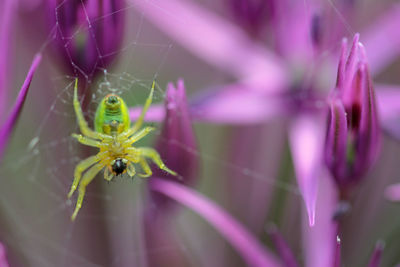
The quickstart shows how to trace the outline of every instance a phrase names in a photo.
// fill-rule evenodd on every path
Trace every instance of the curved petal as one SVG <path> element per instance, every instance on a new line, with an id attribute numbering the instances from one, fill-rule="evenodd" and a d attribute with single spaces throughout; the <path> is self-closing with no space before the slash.
<path id="1" fill-rule="evenodd" d="M 386 244 L 382 241 L 378 241 L 376 244 L 375 248 L 371 257 L 368 267 L 379 267 L 381 262 L 382 255 L 385 245 Z"/>
<path id="2" fill-rule="evenodd" d="M 269 234 L 271 239 L 274 244 L 286 267 L 298 267 L 299 265 L 291 249 L 283 237 L 280 233 L 275 225 L 271 225 L 267 230 L 268 234 Z"/>
<path id="3" fill-rule="evenodd" d="M 254 91 L 249 90 L 246 86 L 238 84 L 233 85 L 229 85 L 225 87 L 211 96 L 206 97 L 193 103 L 191 107 L 191 113 L 193 114 L 193 118 L 197 120 L 216 123 L 235 124 L 241 125 L 261 123 L 267 121 L 273 117 L 283 113 L 285 110 L 279 96 L 267 96 Z"/>
<path id="4" fill-rule="evenodd" d="M 162 122 L 164 119 L 166 114 L 165 110 L 164 105 L 159 104 L 157 105 L 152 105 L 148 110 L 145 115 L 145 121 L 152 122 Z M 142 111 L 142 106 L 137 106 L 139 107 L 134 107 L 129 109 L 129 113 L 131 121 L 134 121 L 138 119 Z"/>
<path id="5" fill-rule="evenodd" d="M 347 124 L 346 112 L 341 101 L 337 99 L 333 99 L 330 108 L 329 118 L 327 127 L 328 127 L 327 131 L 325 147 L 325 161 L 327 165 L 334 174 L 336 181 L 340 184 L 344 176 L 344 173 L 346 169 L 346 154 L 348 133 Z"/>
<path id="6" fill-rule="evenodd" d="M 190 51 L 201 59 L 231 74 L 263 91 L 277 91 L 282 89 L 286 83 L 284 66 L 274 54 L 266 49 L 260 44 L 256 44 L 254 40 L 250 39 L 242 30 L 230 22 L 203 8 L 193 1 L 170 0 L 166 1 L 149 1 L 131 0 L 135 5 L 136 9 L 143 13 L 145 17 L 167 34 L 173 38 Z"/>
<path id="7" fill-rule="evenodd" d="M 398 29 L 400 22 L 400 5 L 396 4 L 380 18 L 372 24 L 373 26 L 366 31 L 363 35 L 364 36 L 363 41 L 367 51 L 372 74 L 378 73 L 393 62 L 397 58 L 400 53 L 400 32 Z M 390 41 L 388 41 L 388 36 L 390 36 Z"/>
<path id="8" fill-rule="evenodd" d="M 34 59 L 31 66 L 29 71 L 23 84 L 20 91 L 15 104 L 10 114 L 7 119 L 1 127 L 0 130 L 0 161 L 7 143 L 13 129 L 19 116 L 23 106 L 28 90 L 34 74 L 41 60 L 41 54 L 37 54 Z"/>
<path id="9" fill-rule="evenodd" d="M 380 123 L 378 119 L 375 93 L 367 64 L 361 64 L 358 72 L 360 76 L 361 102 L 361 116 L 360 120 L 357 140 L 356 159 L 354 167 L 356 173 L 364 173 L 376 160 L 379 154 L 381 141 L 380 136 L 381 130 Z M 361 51 L 363 51 L 363 47 L 361 45 Z"/>
<path id="10" fill-rule="evenodd" d="M 292 123 L 289 134 L 290 144 L 297 181 L 308 212 L 309 220 L 309 225 L 313 226 L 315 222 L 315 209 L 319 177 L 322 165 L 323 134 L 324 124 L 322 118 L 310 115 L 299 115 Z"/>
<path id="11" fill-rule="evenodd" d="M 267 249 L 256 239 L 237 221 L 220 207 L 197 192 L 183 185 L 160 178 L 152 178 L 151 189 L 163 194 L 188 207 L 199 214 L 219 231 L 242 256 L 250 266 L 268 266 L 272 267 L 280 265 L 274 255 L 267 251 Z"/>
<path id="12" fill-rule="evenodd" d="M 222 88 L 221 90 L 215 91 L 192 102 L 190 106 L 190 113 L 191 117 L 194 121 L 229 124 L 244 125 L 262 123 L 269 120 L 274 117 L 284 114 L 288 110 L 284 108 L 284 104 L 281 97 L 277 96 L 267 96 L 258 92 L 248 90 L 248 86 L 237 84 L 233 84 Z M 152 105 L 146 115 L 146 121 L 162 121 L 165 116 L 165 112 L 162 106 Z M 141 107 L 130 108 L 130 116 L 131 120 L 136 120 L 140 114 Z"/>

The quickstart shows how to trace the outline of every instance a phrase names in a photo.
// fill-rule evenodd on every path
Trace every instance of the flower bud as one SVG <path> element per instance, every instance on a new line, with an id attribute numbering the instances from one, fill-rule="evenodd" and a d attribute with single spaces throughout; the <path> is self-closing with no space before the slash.
<path id="1" fill-rule="evenodd" d="M 156 148 L 167 167 L 178 173 L 177 177 L 171 175 L 155 167 L 153 176 L 167 179 L 171 179 L 186 184 L 193 184 L 196 175 L 198 162 L 197 147 L 195 137 L 190 119 L 184 84 L 183 80 L 178 80 L 177 87 L 170 83 L 168 84 L 166 94 L 166 100 L 165 104 L 166 114 L 160 136 L 157 142 Z M 151 191 L 154 200 L 159 203 L 164 202 L 165 197 L 155 192 Z"/>
<path id="2" fill-rule="evenodd" d="M 124 5 L 124 0 L 106 0 L 102 1 L 94 0 L 79 1 L 73 0 L 50 0 L 48 5 L 50 25 L 57 25 L 54 32 L 55 38 L 56 52 L 60 54 L 61 59 L 67 67 L 73 74 L 87 76 L 90 78 L 102 69 L 108 67 L 112 60 L 113 60 L 122 40 L 124 21 L 122 9 Z"/>
<path id="3" fill-rule="evenodd" d="M 325 158 L 327 165 L 340 188 L 353 184 L 361 179 L 374 162 L 378 153 L 380 141 L 380 131 L 376 108 L 374 92 L 364 49 L 361 43 L 358 42 L 359 36 L 357 33 L 354 38 L 352 47 L 347 58 L 346 53 L 347 41 L 343 41 L 341 57 L 339 62 L 337 82 L 336 88 L 333 90 L 332 97 L 330 101 L 330 110 L 328 118 L 328 125 L 325 150 Z"/>

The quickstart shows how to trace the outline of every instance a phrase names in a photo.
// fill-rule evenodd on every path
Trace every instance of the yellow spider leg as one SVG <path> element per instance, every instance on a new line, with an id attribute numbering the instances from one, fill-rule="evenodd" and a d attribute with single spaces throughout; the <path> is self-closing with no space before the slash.
<path id="1" fill-rule="evenodd" d="M 96 132 L 89 128 L 88 124 L 85 119 L 80 105 L 80 102 L 78 101 L 77 92 L 78 79 L 76 78 L 75 80 L 73 104 L 77 118 L 80 129 L 83 135 L 87 136 L 94 139 L 106 139 L 106 135 Z"/>
<path id="2" fill-rule="evenodd" d="M 146 178 L 151 176 L 152 174 L 152 173 L 151 169 L 146 160 L 142 158 L 139 162 L 139 163 L 141 166 L 144 172 L 144 174 L 137 174 L 141 177 Z"/>
<path id="3" fill-rule="evenodd" d="M 141 156 L 140 158 L 140 153 L 137 148 L 133 147 L 129 147 L 127 148 L 126 149 L 126 153 L 127 151 L 126 158 L 129 160 L 134 163 L 139 163 Z"/>
<path id="4" fill-rule="evenodd" d="M 144 120 L 145 115 L 152 102 L 153 95 L 155 86 L 155 81 L 153 81 L 149 96 L 148 97 L 144 105 L 141 113 L 138 119 L 135 123 L 127 132 L 127 136 L 129 136 L 136 132 L 142 125 Z"/>
<path id="5" fill-rule="evenodd" d="M 113 179 L 114 176 L 111 172 L 110 174 L 109 168 L 106 167 L 104 173 L 104 178 L 105 180 L 110 181 Z"/>
<path id="6" fill-rule="evenodd" d="M 127 172 L 129 176 L 133 178 L 135 176 L 136 172 L 135 168 L 132 163 L 129 163 L 127 167 Z"/>
<path id="7" fill-rule="evenodd" d="M 152 131 L 156 129 L 153 127 L 146 127 L 137 132 L 131 137 L 127 140 L 126 141 L 125 140 L 126 144 L 130 145 L 138 141 L 147 135 Z"/>
<path id="8" fill-rule="evenodd" d="M 158 152 L 154 149 L 145 147 L 140 147 L 142 148 L 137 148 L 138 152 L 143 156 L 149 158 L 161 169 L 175 176 L 177 175 L 177 173 L 169 169 L 163 162 Z"/>
<path id="9" fill-rule="evenodd" d="M 79 193 L 75 209 L 71 217 L 71 220 L 74 221 L 82 205 L 87 185 L 94 179 L 98 172 L 100 172 L 104 165 L 99 163 L 90 168 L 84 175 L 81 182 L 79 186 Z"/>
<path id="10" fill-rule="evenodd" d="M 98 147 L 98 148 L 102 146 L 101 142 L 90 138 L 82 135 L 81 134 L 77 134 L 73 133 L 71 136 L 76 139 L 81 143 L 85 145 L 94 147 Z"/>
<path id="11" fill-rule="evenodd" d="M 95 155 L 87 158 L 81 161 L 76 167 L 74 173 L 74 178 L 70 191 L 68 195 L 68 198 L 70 198 L 76 189 L 78 185 L 81 178 L 82 172 L 84 171 L 92 165 L 96 163 L 99 159 L 97 155 Z"/>

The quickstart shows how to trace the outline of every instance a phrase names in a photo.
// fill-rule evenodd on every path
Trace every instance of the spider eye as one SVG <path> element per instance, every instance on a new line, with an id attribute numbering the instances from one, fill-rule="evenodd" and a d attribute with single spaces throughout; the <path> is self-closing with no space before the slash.
<path id="1" fill-rule="evenodd" d="M 120 175 L 121 174 L 125 171 L 127 166 L 125 162 L 121 159 L 117 159 L 117 161 L 116 159 L 112 166 L 112 170 L 116 175 Z"/>
<path id="2" fill-rule="evenodd" d="M 116 104 L 120 103 L 119 102 L 118 97 L 113 95 L 112 95 L 108 97 L 107 102 L 107 103 L 111 105 Z"/>

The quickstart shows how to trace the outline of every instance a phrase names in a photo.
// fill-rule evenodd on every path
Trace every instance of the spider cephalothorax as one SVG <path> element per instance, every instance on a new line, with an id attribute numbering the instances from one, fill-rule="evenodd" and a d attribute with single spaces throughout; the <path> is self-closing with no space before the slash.
<path id="1" fill-rule="evenodd" d="M 95 131 L 89 128 L 86 121 L 83 116 L 80 104 L 77 97 L 77 81 L 76 79 L 74 91 L 74 107 L 82 134 L 72 134 L 81 144 L 99 148 L 100 151 L 95 155 L 85 159 L 78 163 L 75 169 L 73 182 L 68 197 L 71 197 L 75 190 L 79 187 L 79 194 L 75 210 L 71 218 L 73 221 L 82 205 L 86 187 L 103 168 L 104 170 L 104 179 L 111 181 L 116 176 L 126 173 L 132 177 L 136 175 L 136 169 L 134 164 L 139 164 L 143 172 L 137 174 L 142 177 L 148 177 L 153 174 L 146 159 L 151 160 L 161 169 L 173 175 L 177 174 L 166 166 L 155 149 L 147 147 L 134 147 L 133 144 L 147 135 L 147 134 L 155 128 L 149 127 L 145 127 L 141 129 L 145 114 L 151 103 L 155 84 L 154 82 L 141 114 L 139 118 L 131 128 L 128 109 L 123 99 L 116 95 L 112 94 L 106 96 L 100 103 L 97 109 L 95 117 Z M 83 171 L 85 173 L 82 178 Z"/>

